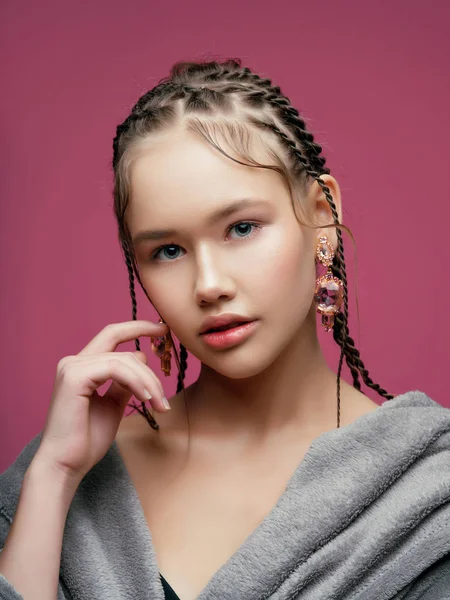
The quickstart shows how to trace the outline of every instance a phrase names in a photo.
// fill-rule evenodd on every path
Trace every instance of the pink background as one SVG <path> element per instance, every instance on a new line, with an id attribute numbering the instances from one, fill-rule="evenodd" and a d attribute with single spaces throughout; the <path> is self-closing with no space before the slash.
<path id="1" fill-rule="evenodd" d="M 236 2 L 168 2 L 118 1 L 74 2 L 11 0 L 2 4 L 0 39 L 7 57 L 3 68 L 1 170 L 0 258 L 1 264 L 1 330 L 0 472 L 12 462 L 26 443 L 42 429 L 51 395 L 57 361 L 65 355 L 78 353 L 107 323 L 132 319 L 127 274 L 119 249 L 112 207 L 111 147 L 116 125 L 124 119 L 136 98 L 167 74 L 173 61 L 204 57 L 241 57 L 244 64 L 273 79 L 308 119 L 318 141 L 322 143 L 332 172 L 342 187 L 345 223 L 352 228 L 357 243 L 358 271 L 356 280 L 351 239 L 344 233 L 350 288 L 350 329 L 372 378 L 395 395 L 417 388 L 445 406 L 450 406 L 447 383 L 449 322 L 448 229 L 450 216 L 448 182 L 450 116 L 449 35 L 450 4 L 445 1 L 400 1 Z M 331 367 L 337 369 L 339 352 L 330 335 L 320 334 Z M 138 290 L 138 318 L 154 318 L 154 313 Z M 198 362 L 190 356 L 187 384 L 198 375 Z M 145 339 L 143 347 L 149 355 L 150 366 L 161 373 Z M 175 377 L 165 384 L 168 397 L 175 392 Z M 360 329 L 356 315 L 355 283 L 359 293 Z M 381 403 L 379 395 L 364 388 L 369 396 Z M 131 342 L 117 350 L 135 350 Z"/>

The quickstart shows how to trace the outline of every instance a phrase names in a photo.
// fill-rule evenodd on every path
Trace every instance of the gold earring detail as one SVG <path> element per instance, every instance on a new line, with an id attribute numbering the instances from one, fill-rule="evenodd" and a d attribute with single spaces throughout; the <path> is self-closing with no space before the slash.
<path id="1" fill-rule="evenodd" d="M 316 258 L 328 269 L 326 274 L 316 280 L 316 287 L 314 297 L 317 307 L 317 312 L 322 315 L 322 325 L 327 332 L 333 329 L 335 314 L 339 311 L 343 301 L 343 281 L 334 276 L 330 268 L 335 254 L 333 247 L 326 236 L 321 236 L 316 247 Z"/>
<path id="2" fill-rule="evenodd" d="M 170 338 L 167 334 L 166 336 L 158 336 L 150 338 L 152 351 L 161 359 L 161 370 L 164 372 L 165 376 L 169 376 L 171 371 L 171 355 L 172 343 Z M 158 323 L 165 323 L 161 318 Z"/>

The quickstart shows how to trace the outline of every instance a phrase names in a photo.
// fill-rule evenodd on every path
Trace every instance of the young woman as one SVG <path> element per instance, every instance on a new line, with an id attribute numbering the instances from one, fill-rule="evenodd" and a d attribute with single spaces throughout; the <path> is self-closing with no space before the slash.
<path id="1" fill-rule="evenodd" d="M 80 353 L 60 360 L 45 427 L 0 479 L 0 599 L 75 599 L 286 600 L 450 599 L 450 411 L 416 389 L 394 397 L 372 380 L 348 330 L 348 294 L 342 235 L 341 191 L 305 122 L 280 89 L 233 59 L 220 63 L 177 63 L 168 77 L 139 99 L 128 118 L 119 126 L 113 143 L 114 197 L 120 242 L 129 275 L 133 321 L 108 325 Z M 328 368 L 316 335 L 318 326 L 328 330 L 342 351 L 337 374 Z M 160 324 L 137 319 L 135 278 L 162 319 Z M 151 371 L 137 338 L 147 339 L 161 359 L 161 374 Z M 188 350 L 202 362 L 196 383 L 184 386 Z M 175 364 L 179 371 L 177 393 L 167 402 L 162 383 Z M 381 407 L 361 392 L 361 380 L 385 399 Z M 352 374 L 352 386 L 339 378 L 344 358 Z M 115 352 L 118 344 L 135 339 L 136 352 Z M 133 415 L 122 418 L 132 394 L 139 402 Z M 102 398 L 95 389 L 110 379 L 114 380 Z"/>

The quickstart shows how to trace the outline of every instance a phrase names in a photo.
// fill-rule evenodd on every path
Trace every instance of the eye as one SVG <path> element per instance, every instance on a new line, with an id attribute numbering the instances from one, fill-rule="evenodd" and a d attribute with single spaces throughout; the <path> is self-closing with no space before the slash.
<path id="1" fill-rule="evenodd" d="M 181 247 L 174 244 L 170 244 L 166 245 L 160 247 L 153 252 L 150 258 L 151 262 L 166 262 L 165 258 L 158 258 L 159 253 L 167 253 L 163 255 L 170 261 L 177 258 L 178 258 L 177 250 Z"/>
<path id="2" fill-rule="evenodd" d="M 181 247 L 175 244 L 166 244 L 158 248 L 151 254 L 150 259 L 151 262 L 172 262 L 179 257 L 179 251 Z M 234 229 L 238 232 L 238 239 L 247 239 L 253 237 L 261 227 L 259 224 L 245 221 L 240 221 L 229 227 L 228 232 Z M 161 258 L 162 255 L 165 258 Z"/>
<path id="3" fill-rule="evenodd" d="M 238 237 L 243 238 L 247 238 L 251 237 L 255 234 L 257 229 L 261 229 L 259 225 L 251 222 L 243 221 L 236 223 L 230 227 L 228 231 L 230 231 L 235 228 L 238 233 Z"/>

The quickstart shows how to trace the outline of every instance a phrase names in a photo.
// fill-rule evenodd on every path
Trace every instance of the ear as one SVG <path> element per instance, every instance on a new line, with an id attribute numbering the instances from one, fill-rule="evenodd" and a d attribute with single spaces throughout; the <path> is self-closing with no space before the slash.
<path id="1" fill-rule="evenodd" d="M 308 197 L 308 203 L 311 213 L 311 217 L 315 225 L 327 225 L 335 222 L 330 205 L 319 183 L 315 179 L 309 188 Z M 341 195 L 339 185 L 336 179 L 332 175 L 324 174 L 319 177 L 328 188 L 336 208 L 340 224 L 342 221 L 342 214 Z M 332 227 L 324 228 L 315 230 L 316 239 L 325 234 L 335 249 L 337 244 L 336 228 Z"/>

